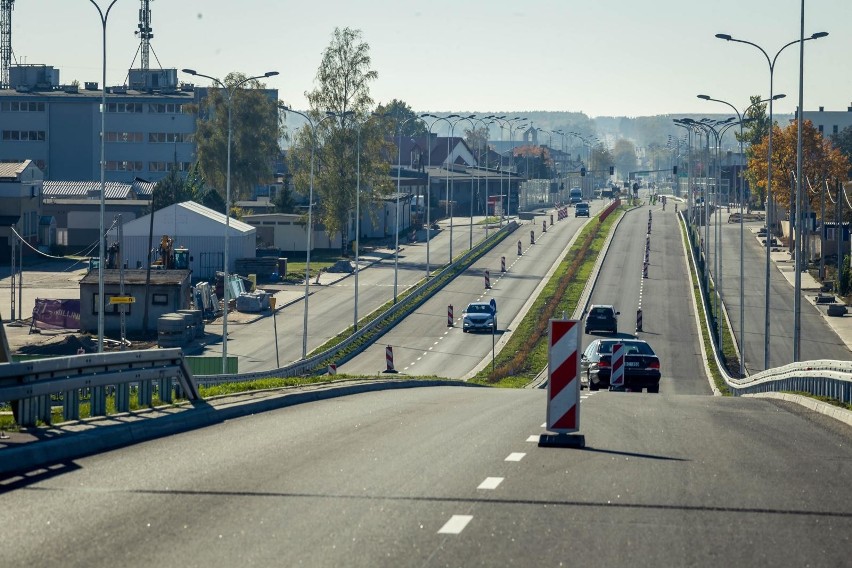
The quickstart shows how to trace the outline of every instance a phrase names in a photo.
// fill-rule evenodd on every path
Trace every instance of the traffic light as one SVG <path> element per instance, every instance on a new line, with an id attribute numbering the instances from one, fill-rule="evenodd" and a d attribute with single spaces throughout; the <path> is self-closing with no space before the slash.
<path id="1" fill-rule="evenodd" d="M 674 165 L 672 169 L 672 174 L 676 176 L 678 173 L 678 166 L 676 165 Z"/>
<path id="2" fill-rule="evenodd" d="M 614 175 L 614 166 L 609 166 L 609 174 L 610 176 Z"/>
<path id="3" fill-rule="evenodd" d="M 581 167 L 580 171 L 581 177 L 585 177 L 586 175 L 586 169 L 585 167 Z"/>

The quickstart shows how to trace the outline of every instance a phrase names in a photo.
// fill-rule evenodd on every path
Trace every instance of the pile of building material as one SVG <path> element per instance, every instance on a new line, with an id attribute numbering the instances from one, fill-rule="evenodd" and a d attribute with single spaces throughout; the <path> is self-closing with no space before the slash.
<path id="1" fill-rule="evenodd" d="M 196 335 L 195 315 L 187 313 L 168 313 L 159 317 L 157 322 L 158 336 L 158 346 L 162 348 L 182 347 L 190 343 Z"/>
<path id="2" fill-rule="evenodd" d="M 255 292 L 243 293 L 237 297 L 236 306 L 237 311 L 242 312 L 248 312 L 252 313 L 265 311 L 270 309 L 270 294 L 267 293 L 261 290 L 256 290 Z"/>
<path id="3" fill-rule="evenodd" d="M 279 269 L 277 257 L 259 257 L 255 258 L 238 258 L 235 263 L 236 272 L 241 275 L 247 276 L 254 273 L 259 281 L 267 281 L 273 278 L 273 274 L 277 274 Z"/>

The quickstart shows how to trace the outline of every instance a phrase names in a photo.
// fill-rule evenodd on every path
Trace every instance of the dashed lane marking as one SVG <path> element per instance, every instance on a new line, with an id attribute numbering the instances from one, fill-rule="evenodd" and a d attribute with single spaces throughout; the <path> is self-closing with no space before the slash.
<path id="1" fill-rule="evenodd" d="M 504 461 L 511 462 L 519 462 L 525 457 L 526 453 L 518 452 L 513 452 L 506 457 Z M 536 441 L 538 441 L 538 436 L 536 436 Z"/>
<path id="2" fill-rule="evenodd" d="M 443 526 L 438 532 L 438 534 L 460 534 L 472 519 L 472 515 L 453 515 Z"/>
<path id="3" fill-rule="evenodd" d="M 503 477 L 487 477 L 476 489 L 493 490 L 497 488 L 501 484 L 504 479 Z"/>
<path id="4" fill-rule="evenodd" d="M 540 440 L 540 436 L 538 435 L 532 435 L 528 437 L 526 441 L 529 442 L 533 442 L 538 443 Z"/>

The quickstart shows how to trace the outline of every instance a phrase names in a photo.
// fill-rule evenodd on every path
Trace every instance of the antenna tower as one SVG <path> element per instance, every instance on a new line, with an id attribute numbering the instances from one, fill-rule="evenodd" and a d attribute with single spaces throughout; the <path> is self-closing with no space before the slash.
<path id="1" fill-rule="evenodd" d="M 12 49 L 11 48 L 11 15 L 14 3 L 14 0 L 0 0 L 0 88 L 7 88 L 9 85 L 9 71 L 11 64 Z"/>
<path id="2" fill-rule="evenodd" d="M 141 68 L 144 72 L 149 70 L 150 41 L 153 37 L 151 22 L 150 0 L 141 0 L 141 7 L 139 11 L 139 15 L 138 34 L 141 40 Z"/>

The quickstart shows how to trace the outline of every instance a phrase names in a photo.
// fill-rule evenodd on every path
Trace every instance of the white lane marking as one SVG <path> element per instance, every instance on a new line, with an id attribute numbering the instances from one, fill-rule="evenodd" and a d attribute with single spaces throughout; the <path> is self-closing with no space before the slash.
<path id="1" fill-rule="evenodd" d="M 504 461 L 511 462 L 519 462 L 525 457 L 526 453 L 517 452 L 513 452 L 506 457 Z M 538 442 L 538 437 L 536 437 L 536 438 Z"/>
<path id="2" fill-rule="evenodd" d="M 497 488 L 501 484 L 504 479 L 503 477 L 487 477 L 478 487 L 477 489 L 493 490 Z"/>
<path id="3" fill-rule="evenodd" d="M 538 443 L 540 440 L 540 436 L 538 435 L 532 435 L 528 437 L 526 441 L 529 442 L 533 442 Z"/>
<path id="4" fill-rule="evenodd" d="M 443 526 L 438 532 L 438 534 L 460 534 L 472 519 L 472 515 L 453 515 Z"/>
<path id="5" fill-rule="evenodd" d="M 541 428 L 546 428 L 546 423 L 542 423 Z"/>

